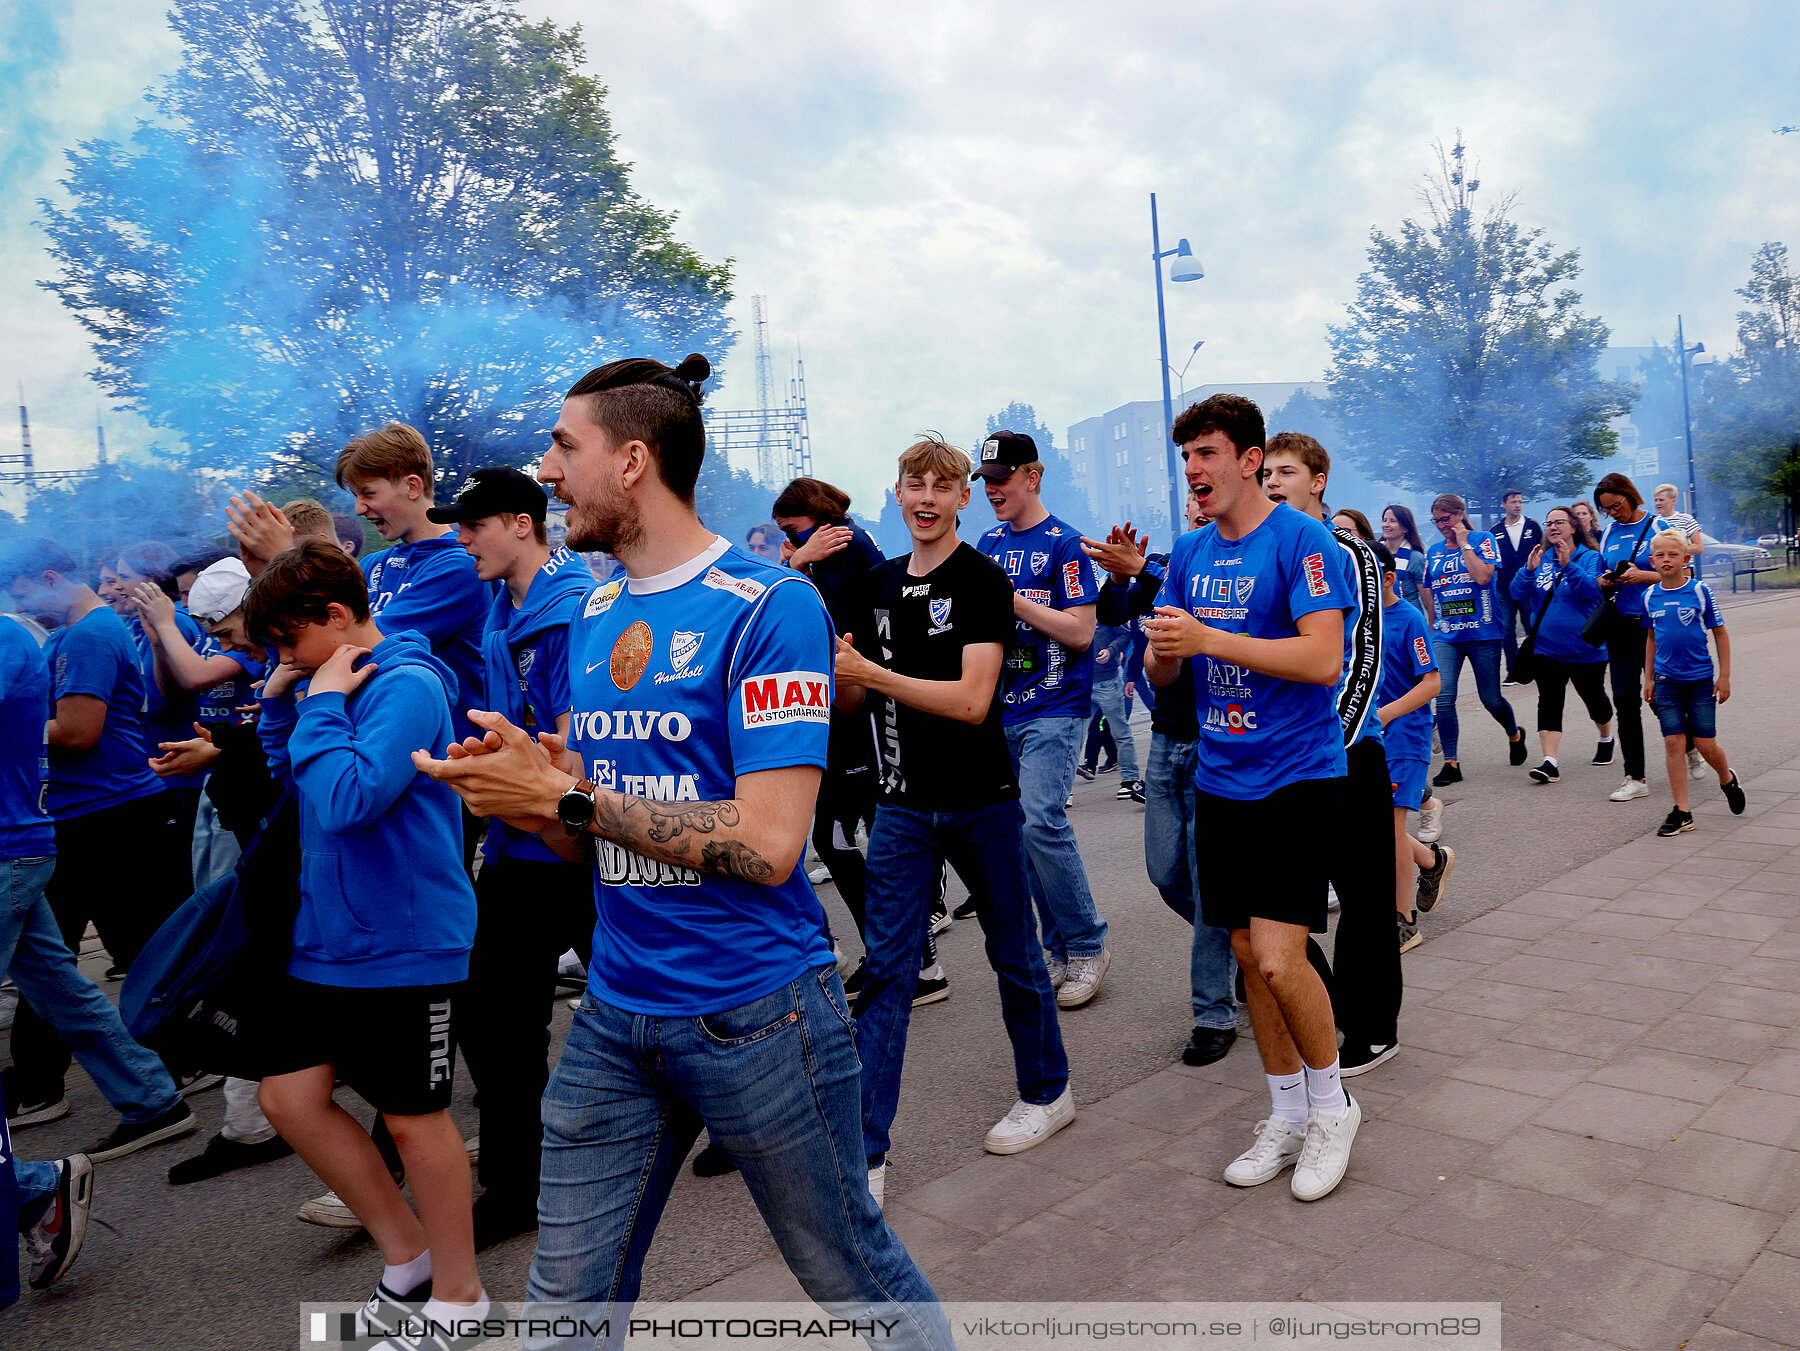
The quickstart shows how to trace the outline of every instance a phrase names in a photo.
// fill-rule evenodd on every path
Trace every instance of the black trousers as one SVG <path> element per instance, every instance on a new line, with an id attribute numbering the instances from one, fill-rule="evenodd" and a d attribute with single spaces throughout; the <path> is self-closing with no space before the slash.
<path id="1" fill-rule="evenodd" d="M 1614 711 L 1605 689 L 1606 663 L 1602 661 L 1574 663 L 1539 656 L 1534 677 L 1538 687 L 1537 727 L 1539 731 L 1562 732 L 1566 687 L 1572 682 L 1592 721 L 1599 725 L 1611 721 Z"/>
<path id="2" fill-rule="evenodd" d="M 1331 843 L 1330 879 L 1340 902 L 1331 990 L 1335 1020 L 1349 1043 L 1384 1045 L 1396 1041 L 1403 986 L 1395 917 L 1396 880 L 1392 790 L 1385 752 L 1379 743 L 1365 738 L 1348 750 L 1348 775 Z"/>
<path id="3" fill-rule="evenodd" d="M 479 1178 L 492 1205 L 515 1206 L 535 1214 L 542 1135 L 540 1104 L 548 1079 L 549 1034 L 559 956 L 572 947 L 589 959 L 595 920 L 594 871 L 589 864 L 502 858 L 484 862 L 475 884 L 479 921 L 470 963 L 470 976 L 458 1000 L 457 1037 L 475 1089 L 481 1140 Z"/>
<path id="4" fill-rule="evenodd" d="M 65 941 L 76 954 L 89 921 L 94 924 L 114 965 L 127 969 L 165 920 L 186 900 L 191 826 L 182 834 L 179 800 L 174 792 L 165 791 L 55 823 L 57 866 L 45 894 Z M 53 1028 L 21 999 L 11 1034 L 12 1075 L 19 1101 L 54 1101 L 61 1098 L 71 1055 Z"/>
<path id="5" fill-rule="evenodd" d="M 1606 645 L 1612 697 L 1618 721 L 1617 732 L 1623 755 L 1624 772 L 1627 777 L 1640 780 L 1645 778 L 1646 768 L 1642 708 L 1643 669 L 1646 647 L 1645 629 L 1635 626 L 1638 621 L 1632 618 L 1622 618 L 1614 624 Z"/>

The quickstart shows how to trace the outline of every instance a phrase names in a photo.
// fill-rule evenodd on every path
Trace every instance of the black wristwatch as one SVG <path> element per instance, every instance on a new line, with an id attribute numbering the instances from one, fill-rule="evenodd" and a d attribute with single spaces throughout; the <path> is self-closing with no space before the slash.
<path id="1" fill-rule="evenodd" d="M 584 779 L 569 788 L 558 800 L 557 815 L 566 833 L 573 838 L 584 833 L 594 817 L 596 808 L 595 801 L 596 785 L 590 780 Z"/>

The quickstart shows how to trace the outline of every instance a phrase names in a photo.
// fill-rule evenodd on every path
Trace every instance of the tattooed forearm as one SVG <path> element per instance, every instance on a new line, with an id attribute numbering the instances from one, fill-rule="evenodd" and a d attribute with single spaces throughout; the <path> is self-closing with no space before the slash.
<path id="1" fill-rule="evenodd" d="M 596 809 L 591 831 L 650 859 L 761 883 L 773 877 L 775 869 L 753 846 L 739 839 L 709 839 L 701 842 L 699 862 L 693 858 L 697 837 L 741 825 L 741 812 L 735 801 L 676 803 L 603 791 L 596 794 Z"/>
<path id="2" fill-rule="evenodd" d="M 737 805 L 730 801 L 694 803 L 676 806 L 647 799 L 633 797 L 625 799 L 627 812 L 634 806 L 642 806 L 650 818 L 648 836 L 654 842 L 667 843 L 687 831 L 711 833 L 719 826 L 732 827 L 739 823 L 740 817 Z"/>
<path id="3" fill-rule="evenodd" d="M 758 883 L 766 882 L 774 874 L 773 866 L 759 854 L 740 840 L 708 841 L 701 850 L 701 871 L 714 872 Z"/>

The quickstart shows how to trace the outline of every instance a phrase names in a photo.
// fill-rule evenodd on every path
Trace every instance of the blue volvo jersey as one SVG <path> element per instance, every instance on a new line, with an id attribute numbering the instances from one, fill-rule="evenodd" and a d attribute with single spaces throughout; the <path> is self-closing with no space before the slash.
<path id="1" fill-rule="evenodd" d="M 1440 539 L 1427 548 L 1426 572 L 1436 614 L 1434 629 L 1436 640 L 1452 643 L 1502 640 L 1503 630 L 1498 608 L 1498 570 L 1500 559 L 1497 543 L 1491 533 L 1471 530 L 1467 543 L 1480 559 L 1497 569 L 1486 584 L 1475 584 L 1464 561 L 1461 550 Z"/>
<path id="2" fill-rule="evenodd" d="M 1654 674 L 1657 679 L 1684 681 L 1710 681 L 1715 672 L 1708 644 L 1708 631 L 1723 625 L 1723 618 L 1709 585 L 1691 577 L 1680 587 L 1666 588 L 1659 583 L 1646 588 L 1644 626 L 1653 631 L 1655 644 Z"/>
<path id="3" fill-rule="evenodd" d="M 1006 522 L 983 535 L 977 547 L 1005 569 L 1018 596 L 1061 611 L 1098 602 L 1100 584 L 1091 562 L 1081 548 L 1079 532 L 1053 515 L 1027 531 L 1016 531 Z M 1045 717 L 1089 716 L 1093 667 L 1091 651 L 1070 649 L 1021 620 L 1015 620 L 1015 635 L 1004 654 L 1003 682 L 1006 726 Z"/>
<path id="4" fill-rule="evenodd" d="M 1346 588 L 1340 545 L 1329 528 L 1285 504 L 1278 504 L 1266 520 L 1242 540 L 1225 539 L 1216 523 L 1182 536 L 1174 547 L 1158 604 L 1184 608 L 1210 627 L 1263 639 L 1295 638 L 1299 617 L 1322 610 L 1355 611 L 1359 599 Z M 1200 726 L 1196 782 L 1207 793 L 1240 800 L 1258 800 L 1295 781 L 1343 777 L 1347 772 L 1344 726 L 1339 719 L 1334 686 L 1306 684 L 1280 679 L 1209 657 L 1191 658 Z"/>
<path id="5" fill-rule="evenodd" d="M 570 743 L 597 787 L 669 805 L 669 829 L 685 828 L 697 851 L 707 846 L 711 818 L 684 823 L 678 815 L 686 804 L 731 800 L 738 776 L 761 770 L 826 764 L 836 634 L 820 596 L 804 576 L 718 541 L 698 558 L 658 577 L 611 581 L 593 590 L 568 629 L 569 683 L 573 706 Z M 597 921 L 588 983 L 596 998 L 628 1012 L 659 1016 L 693 1016 L 735 1008 L 771 993 L 831 959 L 823 912 L 802 867 L 777 887 L 651 860 L 606 840 L 597 840 Z"/>
<path id="6" fill-rule="evenodd" d="M 1423 677 L 1438 669 L 1422 612 L 1404 599 L 1385 606 L 1383 633 L 1384 654 L 1379 699 L 1380 706 L 1391 703 L 1407 695 Z M 1392 720 L 1384 727 L 1384 742 L 1389 761 L 1430 760 L 1435 703 L 1429 700 L 1423 706 Z"/>
<path id="7" fill-rule="evenodd" d="M 1601 544 L 1602 559 L 1599 571 L 1605 572 L 1628 560 L 1633 567 L 1647 571 L 1654 571 L 1650 547 L 1659 528 L 1658 519 L 1646 511 L 1643 519 L 1630 525 L 1613 521 Z M 1616 587 L 1617 609 L 1621 615 L 1637 617 L 1644 615 L 1646 591 L 1660 583 L 1629 583 Z"/>

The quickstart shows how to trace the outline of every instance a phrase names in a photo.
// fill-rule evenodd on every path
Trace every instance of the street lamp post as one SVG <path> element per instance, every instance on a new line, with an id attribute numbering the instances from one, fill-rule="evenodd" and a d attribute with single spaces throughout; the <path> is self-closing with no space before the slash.
<path id="1" fill-rule="evenodd" d="M 1699 512 L 1697 501 L 1697 487 L 1690 412 L 1688 367 L 1690 355 L 1704 352 L 1704 343 L 1697 343 L 1690 350 L 1685 343 L 1682 315 L 1678 315 L 1677 347 L 1681 370 L 1683 408 L 1689 495 L 1688 512 L 1697 519 Z"/>
<path id="2" fill-rule="evenodd" d="M 1200 340 L 1194 344 L 1184 365 L 1177 374 L 1177 382 L 1180 389 L 1179 397 L 1185 404 L 1185 372 L 1191 366 L 1191 362 L 1205 344 L 1205 340 Z"/>
<path id="3" fill-rule="evenodd" d="M 1170 280 L 1178 282 L 1197 280 L 1205 276 L 1198 259 L 1194 257 L 1188 240 L 1182 237 L 1174 249 L 1161 251 L 1156 196 L 1153 192 L 1150 197 L 1152 223 L 1152 259 L 1156 283 L 1165 438 L 1169 435 L 1173 420 L 1162 269 L 1162 260 L 1171 256 L 1179 259 L 1170 269 Z M 1181 487 L 1185 480 L 1180 472 L 1173 441 L 1165 439 L 1166 459 L 1170 488 L 1170 523 L 1172 538 L 1180 534 L 1179 524 L 1183 518 L 1181 508 Z"/>

